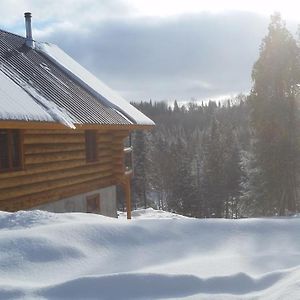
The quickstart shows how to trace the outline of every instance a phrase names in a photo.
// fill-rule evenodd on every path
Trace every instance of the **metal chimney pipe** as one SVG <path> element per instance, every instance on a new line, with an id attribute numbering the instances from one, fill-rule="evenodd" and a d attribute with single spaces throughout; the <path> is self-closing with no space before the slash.
<path id="1" fill-rule="evenodd" d="M 25 12 L 24 14 L 25 20 L 26 36 L 26 45 L 29 47 L 33 48 L 33 43 L 32 32 L 31 21 L 31 17 L 32 17 L 30 12 Z"/>

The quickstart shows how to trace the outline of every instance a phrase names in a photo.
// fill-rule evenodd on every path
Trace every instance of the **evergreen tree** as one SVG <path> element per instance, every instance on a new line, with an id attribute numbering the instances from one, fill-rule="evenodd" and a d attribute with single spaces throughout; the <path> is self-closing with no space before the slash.
<path id="1" fill-rule="evenodd" d="M 204 202 L 203 212 L 205 217 L 222 217 L 224 209 L 224 155 L 221 137 L 221 133 L 220 126 L 219 122 L 213 119 L 211 127 L 207 134 L 204 136 L 204 140 L 203 173 L 203 181 L 202 186 Z"/>
<path id="2" fill-rule="evenodd" d="M 254 130 L 255 146 L 254 144 L 255 157 L 260 170 L 261 180 L 261 190 L 263 190 L 262 201 L 264 201 L 263 208 L 263 214 L 278 214 L 282 215 L 287 211 L 296 212 L 296 181 L 298 170 L 298 162 L 299 152 L 297 146 L 298 142 L 297 129 L 297 117 L 296 98 L 299 92 L 300 72 L 300 53 L 296 41 L 287 29 L 279 14 L 275 14 L 271 18 L 268 35 L 264 39 L 261 46 L 259 58 L 253 67 L 252 78 L 254 83 L 250 98 L 250 102 L 252 109 L 252 113 L 251 117 Z"/>
<path id="3" fill-rule="evenodd" d="M 172 150 L 170 153 L 170 157 L 172 157 L 173 172 L 168 175 L 172 178 L 170 187 L 172 192 L 170 196 L 169 203 L 169 208 L 178 213 L 190 216 L 194 216 L 194 212 L 196 204 L 197 198 L 196 191 L 195 178 L 192 174 L 191 161 L 190 155 L 188 155 L 187 146 L 185 141 L 178 139 L 176 143 L 172 145 Z"/>
<path id="4" fill-rule="evenodd" d="M 147 169 L 146 171 L 147 165 L 147 154 L 146 133 L 137 129 L 132 135 L 132 140 L 134 152 L 133 155 L 133 160 L 134 176 L 132 181 L 133 197 L 133 203 L 136 208 L 142 207 L 146 208 L 148 207 L 147 194 Z"/>
<path id="5" fill-rule="evenodd" d="M 147 146 L 146 157 L 140 160 L 146 164 L 146 187 L 147 202 L 152 199 L 155 203 L 154 207 L 178 212 L 189 216 L 200 217 L 209 217 L 218 216 L 237 217 L 241 215 L 248 215 L 244 204 L 248 204 L 245 197 L 247 184 L 244 178 L 248 178 L 242 174 L 240 179 L 240 169 L 241 149 L 245 154 L 249 149 L 249 131 L 248 116 L 249 106 L 246 102 L 244 96 L 239 96 L 238 99 L 231 99 L 229 104 L 217 105 L 212 101 L 208 104 L 199 105 L 195 103 L 188 105 L 185 109 L 168 107 L 165 102 L 157 103 L 149 103 L 143 102 L 135 105 L 153 119 L 156 123 L 156 127 L 147 136 L 146 140 Z M 133 194 L 138 195 L 141 188 L 137 181 L 133 188 Z M 135 155 L 139 155 L 140 150 L 135 148 Z M 243 201 L 240 201 L 240 195 L 243 190 Z M 142 201 L 138 200 L 142 206 Z"/>
<path id="6" fill-rule="evenodd" d="M 227 218 L 237 218 L 239 215 L 239 200 L 241 192 L 241 183 L 243 176 L 241 165 L 241 158 L 240 151 L 236 135 L 233 129 L 230 127 L 225 131 L 224 140 L 224 184 L 225 208 L 225 212 L 224 216 Z"/>

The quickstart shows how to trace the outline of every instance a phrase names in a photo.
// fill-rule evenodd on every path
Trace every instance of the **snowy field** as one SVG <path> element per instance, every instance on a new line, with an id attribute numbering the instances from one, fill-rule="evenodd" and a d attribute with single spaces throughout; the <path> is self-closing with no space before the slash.
<path id="1" fill-rule="evenodd" d="M 0 212 L 0 299 L 140 299 L 284 299 L 295 300 L 300 299 L 300 218 L 281 218 L 230 220 L 214 219 L 200 220 L 181 217 L 173 214 L 150 209 L 133 212 L 134 219 L 128 222 L 122 214 L 118 220 L 91 214 L 70 213 L 66 214 L 55 214 L 38 211 L 11 213 Z"/>

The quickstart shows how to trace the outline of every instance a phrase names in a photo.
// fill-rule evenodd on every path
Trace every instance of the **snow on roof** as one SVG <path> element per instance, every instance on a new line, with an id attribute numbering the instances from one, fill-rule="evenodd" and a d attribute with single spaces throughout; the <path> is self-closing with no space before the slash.
<path id="1" fill-rule="evenodd" d="M 55 119 L 44 109 L 23 89 L 17 84 L 0 71 L 0 119 L 5 120 L 25 120 L 38 121 L 55 122 Z"/>
<path id="2" fill-rule="evenodd" d="M 98 99 L 113 108 L 119 113 L 131 120 L 135 123 L 142 125 L 155 125 L 153 121 L 138 110 L 128 102 L 102 82 L 78 63 L 57 46 L 49 43 L 35 42 L 35 50 L 39 51 L 45 55 L 53 62 L 59 65 L 69 76 L 78 81 L 94 95 Z"/>
<path id="3" fill-rule="evenodd" d="M 155 125 L 152 121 L 91 74 L 55 45 L 35 41 L 35 48 L 26 47 L 25 38 L 5 31 L 0 30 L 0 74 L 6 79 L 0 81 L 0 120 L 47 121 L 61 123 L 74 129 L 76 124 L 121 125 Z"/>
<path id="4" fill-rule="evenodd" d="M 24 82 L 20 83 L 20 84 L 23 88 L 26 91 L 41 104 L 52 117 L 55 121 L 57 121 L 62 124 L 73 129 L 75 129 L 75 121 L 69 113 L 64 109 L 60 107 L 53 102 L 48 100 L 41 95 L 33 88 Z"/>

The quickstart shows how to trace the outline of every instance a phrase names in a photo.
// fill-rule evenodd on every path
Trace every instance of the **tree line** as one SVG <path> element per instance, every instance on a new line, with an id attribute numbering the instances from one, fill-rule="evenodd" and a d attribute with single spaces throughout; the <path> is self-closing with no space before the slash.
<path id="1" fill-rule="evenodd" d="M 213 217 L 240 218 L 239 217 L 293 214 L 299 211 L 300 201 L 298 194 L 299 186 L 299 160 L 300 156 L 299 121 L 300 55 L 299 42 L 287 29 L 279 14 L 274 14 L 271 18 L 268 33 L 261 43 L 259 57 L 252 69 L 252 88 L 248 95 L 242 95 L 217 103 L 213 101 L 203 102 L 192 101 L 186 105 L 178 105 L 176 100 L 171 106 L 164 102 L 148 102 L 132 103 L 139 109 L 156 122 L 156 128 L 150 132 L 136 131 L 132 136 L 134 151 L 134 177 L 132 181 L 133 201 L 135 208 L 152 206 L 190 216 L 202 218 Z"/>

